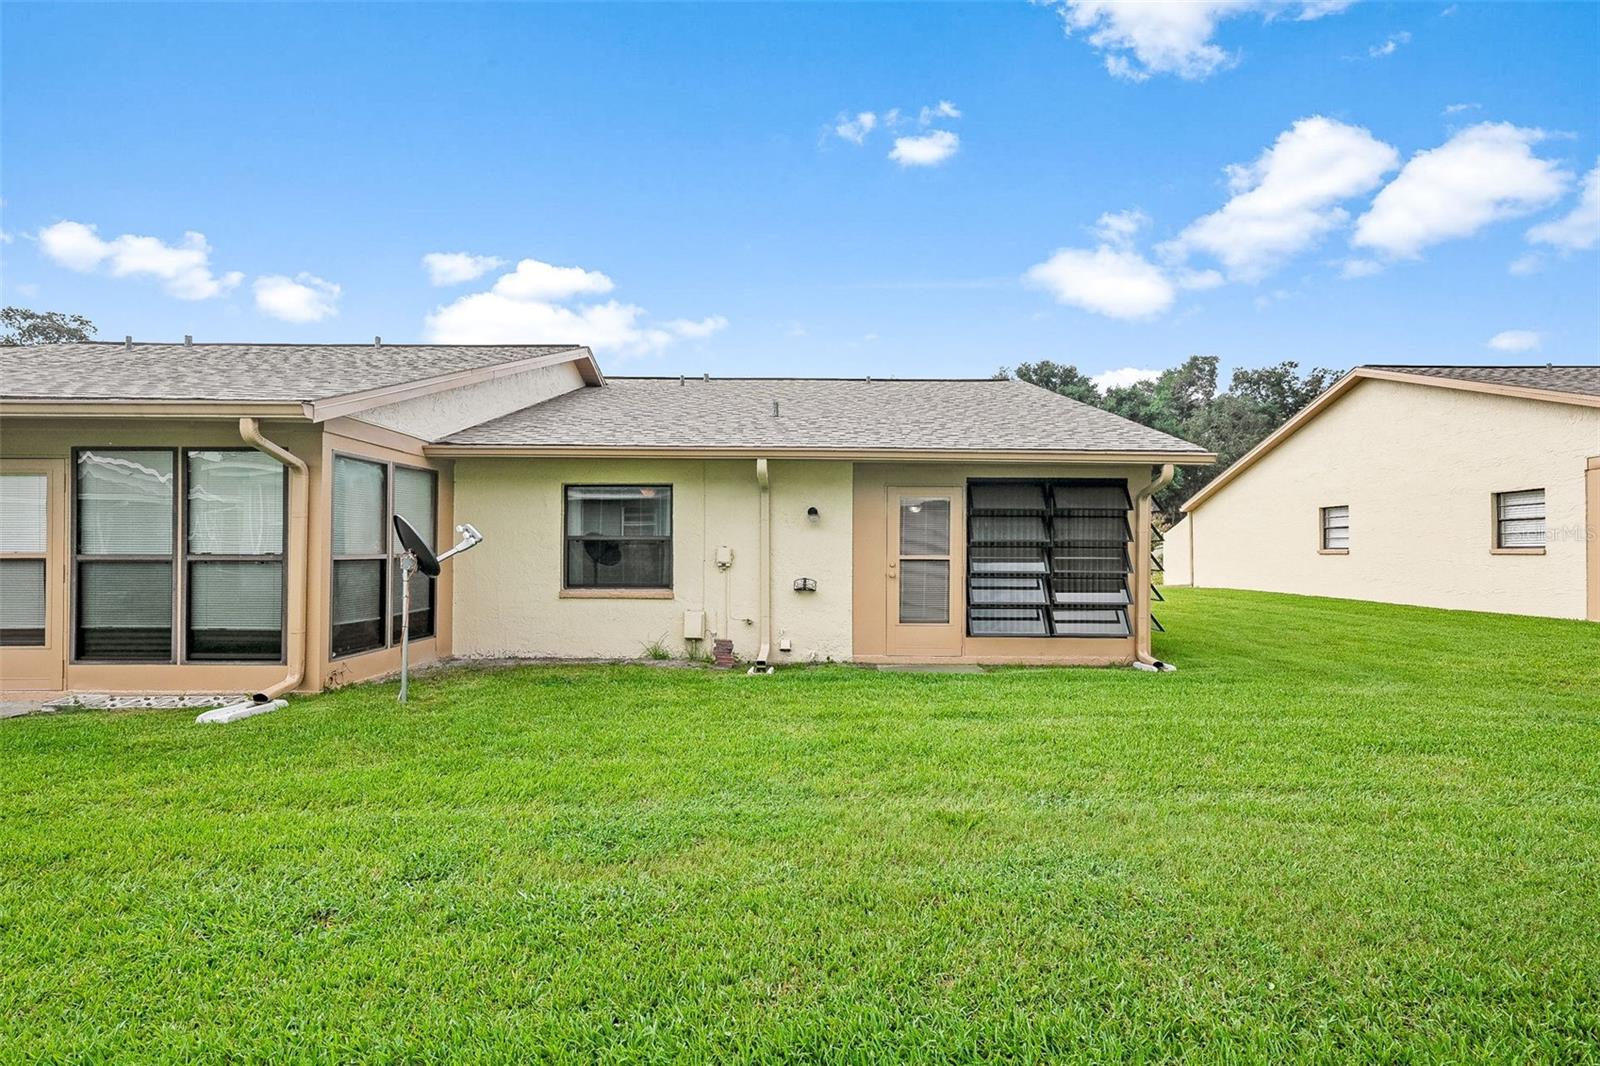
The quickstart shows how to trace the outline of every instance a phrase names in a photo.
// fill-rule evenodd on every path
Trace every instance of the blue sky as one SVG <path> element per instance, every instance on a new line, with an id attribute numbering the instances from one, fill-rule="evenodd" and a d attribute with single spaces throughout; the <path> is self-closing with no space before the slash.
<path id="1" fill-rule="evenodd" d="M 1338 2 L 1166 9 L 1104 3 L 1057 5 L 106 6 L 4 5 L 0 180 L 4 302 L 89 315 L 107 338 L 225 340 L 505 340 L 590 342 L 615 373 L 985 375 L 998 365 L 1048 357 L 1095 372 L 1168 367 L 1194 353 L 1219 355 L 1223 364 L 1600 361 L 1600 189 L 1600 5 Z M 466 253 L 438 264 L 440 285 L 423 262 L 430 253 Z"/>

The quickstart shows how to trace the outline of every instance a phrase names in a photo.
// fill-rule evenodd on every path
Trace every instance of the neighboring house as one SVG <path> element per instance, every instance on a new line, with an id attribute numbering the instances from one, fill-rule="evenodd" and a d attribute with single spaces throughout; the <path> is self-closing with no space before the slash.
<path id="1" fill-rule="evenodd" d="M 650 643 L 705 654 L 719 637 L 750 661 L 1115 663 L 1149 654 L 1149 496 L 1177 464 L 1213 461 L 1203 449 L 1019 381 L 605 378 L 588 349 L 574 346 L 216 345 L 124 343 L 0 349 L 0 687 L 10 690 L 121 692 L 304 692 L 398 668 L 398 570 L 389 517 L 398 512 L 446 546 L 458 521 L 471 521 L 487 539 L 432 581 L 414 578 L 413 661 L 452 655 L 638 657 Z"/>
<path id="2" fill-rule="evenodd" d="M 1167 583 L 1286 592 L 1482 611 L 1600 620 L 1600 366 L 1367 366 L 1356 368 L 1184 504 L 1186 517 L 1166 534 L 1165 565 Z"/>

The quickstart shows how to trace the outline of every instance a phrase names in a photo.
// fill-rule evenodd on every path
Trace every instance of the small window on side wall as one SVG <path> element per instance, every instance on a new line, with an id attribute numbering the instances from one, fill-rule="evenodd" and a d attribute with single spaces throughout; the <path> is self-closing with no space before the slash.
<path id="1" fill-rule="evenodd" d="M 601 486 L 567 486 L 565 498 L 565 543 L 564 584 L 567 589 L 668 589 L 672 587 L 672 488 L 665 485 L 645 486 L 605 485 Z"/>
<path id="2" fill-rule="evenodd" d="M 1349 505 L 1340 505 L 1321 508 L 1321 535 L 1320 546 L 1322 551 L 1340 553 L 1349 552 Z"/>
<path id="3" fill-rule="evenodd" d="M 1498 550 L 1529 550 L 1542 551 L 1546 544 L 1545 507 L 1545 490 L 1541 488 L 1497 493 L 1494 499 L 1495 529 L 1494 547 Z"/>

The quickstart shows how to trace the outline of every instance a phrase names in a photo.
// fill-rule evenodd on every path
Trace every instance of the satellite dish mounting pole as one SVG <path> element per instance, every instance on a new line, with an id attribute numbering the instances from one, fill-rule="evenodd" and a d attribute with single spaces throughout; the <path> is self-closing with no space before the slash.
<path id="1" fill-rule="evenodd" d="M 406 551 L 399 558 L 402 580 L 401 598 L 402 602 L 401 625 L 401 674 L 398 701 L 403 704 L 407 702 L 408 694 L 409 654 L 409 625 L 411 609 L 411 577 L 418 567 L 417 558 L 414 552 Z"/>

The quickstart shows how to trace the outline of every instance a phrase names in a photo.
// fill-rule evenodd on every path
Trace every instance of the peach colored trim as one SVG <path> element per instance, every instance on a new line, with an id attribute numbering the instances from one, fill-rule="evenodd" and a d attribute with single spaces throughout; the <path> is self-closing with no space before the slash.
<path id="1" fill-rule="evenodd" d="M 534 356 L 524 359 L 430 377 L 415 381 L 326 398 L 310 403 L 312 421 L 319 422 L 426 395 L 498 379 L 532 370 L 571 362 L 576 364 L 587 385 L 599 385 L 603 380 L 592 354 L 587 347 L 575 347 L 564 351 Z"/>
<path id="2" fill-rule="evenodd" d="M 1546 549 L 1542 547 L 1514 548 L 1504 548 L 1494 547 L 1490 549 L 1490 555 L 1529 555 L 1542 556 L 1546 554 Z"/>
<path id="3" fill-rule="evenodd" d="M 869 450 L 735 447 L 713 448 L 551 447 L 427 444 L 422 451 L 432 457 L 658 458 L 662 457 L 704 459 L 745 458 L 760 455 L 782 458 L 822 459 L 910 463 L 921 462 L 970 463 L 1045 463 L 1156 464 L 1207 465 L 1216 462 L 1214 453 L 1177 452 L 971 451 L 873 449 Z"/>
<path id="4" fill-rule="evenodd" d="M 1382 380 L 1583 406 L 1600 407 L 1600 397 L 1587 395 L 1481 383 L 1357 367 L 1320 395 L 1282 426 L 1226 469 L 1207 485 L 1180 506 L 1186 514 L 1195 509 L 1248 469 L 1322 411 L 1363 380 Z"/>
<path id="5" fill-rule="evenodd" d="M 580 588 L 578 589 L 561 589 L 558 594 L 558 598 L 575 599 L 635 599 L 670 600 L 675 597 L 674 589 L 656 589 L 648 588 L 640 589 Z"/>
<path id="6" fill-rule="evenodd" d="M 0 691 L 61 691 L 64 685 L 67 641 L 66 623 L 67 511 L 67 461 L 60 458 L 0 458 L 0 474 L 41 475 L 46 478 L 46 543 L 44 552 L 0 552 L 0 558 L 29 560 L 42 559 L 44 564 L 45 608 L 44 645 L 37 647 L 0 647 Z"/>
<path id="7" fill-rule="evenodd" d="M 180 400 L 145 401 L 96 400 L 58 401 L 11 400 L 0 400 L 0 417 L 30 417 L 119 418 L 144 417 L 188 420 L 201 419 L 219 419 L 236 420 L 241 417 L 250 417 L 299 420 L 308 417 L 305 405 L 298 402 L 270 403 L 239 402 L 235 403 L 203 402 Z"/>

